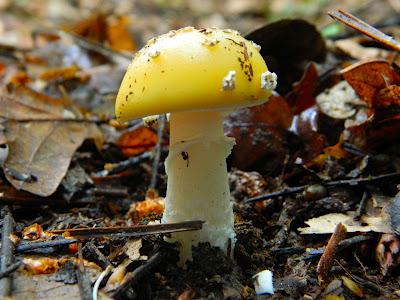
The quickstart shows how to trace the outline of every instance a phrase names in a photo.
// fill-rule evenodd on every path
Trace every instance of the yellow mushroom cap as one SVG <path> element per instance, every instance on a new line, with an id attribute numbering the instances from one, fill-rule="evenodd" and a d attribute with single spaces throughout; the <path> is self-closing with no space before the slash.
<path id="1" fill-rule="evenodd" d="M 115 108 L 117 117 L 121 122 L 156 114 L 185 111 L 217 110 L 257 105 L 266 101 L 271 93 L 270 87 L 275 85 L 268 85 L 269 78 L 263 77 L 268 71 L 266 64 L 259 52 L 259 47 L 252 42 L 245 39 L 237 32 L 232 30 L 210 29 L 202 29 L 198 30 L 191 27 L 186 27 L 160 36 L 149 41 L 147 45 L 136 54 L 123 79 L 117 96 Z M 276 80 L 276 76 L 271 79 Z"/>

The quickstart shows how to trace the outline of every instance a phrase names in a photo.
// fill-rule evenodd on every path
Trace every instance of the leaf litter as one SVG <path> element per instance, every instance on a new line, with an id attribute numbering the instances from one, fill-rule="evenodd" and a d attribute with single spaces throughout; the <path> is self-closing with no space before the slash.
<path id="1" fill-rule="evenodd" d="M 93 3 L 79 4 L 60 1 L 47 7 L 32 3 L 25 8 L 18 3 L 5 3 L 0 30 L 6 29 L 0 40 L 0 199 L 2 207 L 8 205 L 16 221 L 12 238 L 16 250 L 13 257 L 23 262 L 19 271 L 12 273 L 15 299 L 31 297 L 66 299 L 83 296 L 106 269 L 117 278 L 110 287 L 104 278 L 98 285 L 98 297 L 142 299 L 244 299 L 256 297 L 252 277 L 263 270 L 273 270 L 276 287 L 273 299 L 297 298 L 318 299 L 386 298 L 399 293 L 400 287 L 394 278 L 399 266 L 397 204 L 399 162 L 398 141 L 399 123 L 399 68 L 398 53 L 362 36 L 352 36 L 345 30 L 333 40 L 326 40 L 316 26 L 302 19 L 285 19 L 262 26 L 265 10 L 259 3 L 242 5 L 230 0 L 224 10 L 212 1 L 205 1 L 201 8 L 188 0 L 187 8 L 192 14 L 182 14 L 182 8 L 171 2 L 108 4 L 100 9 Z M 166 182 L 163 160 L 168 152 L 168 142 L 158 140 L 157 133 L 135 121 L 123 126 L 113 121 L 113 104 L 120 81 L 132 55 L 148 38 L 187 23 L 202 26 L 232 27 L 250 33 L 246 36 L 263 47 L 260 51 L 279 78 L 278 89 L 269 102 L 261 106 L 239 110 L 226 118 L 225 132 L 237 139 L 237 145 L 228 161 L 231 167 L 230 182 L 235 211 L 237 239 L 234 261 L 206 244 L 194 250 L 194 259 L 184 271 L 175 266 L 177 258 L 175 247 L 164 242 L 161 234 L 167 229 L 157 223 L 162 214 Z M 324 271 L 324 281 L 318 284 L 317 258 L 329 247 L 328 239 L 338 223 L 344 224 L 348 232 L 335 251 L 327 254 L 330 267 Z M 71 15 L 55 26 L 44 26 L 36 20 L 61 11 Z M 391 4 L 385 3 L 382 10 L 372 10 L 374 18 L 390 19 Z M 129 231 L 151 230 L 151 235 L 128 241 Z M 38 18 L 21 21 L 16 10 L 30 17 L 36 10 Z M 392 27 L 384 26 L 384 31 L 395 36 L 399 26 L 398 22 Z M 153 151 L 161 153 L 161 163 L 153 166 Z M 270 13 L 285 7 L 271 3 Z M 324 13 L 322 25 L 330 22 Z M 256 196 L 263 200 L 246 202 Z M 180 224 L 184 230 L 194 225 Z"/>

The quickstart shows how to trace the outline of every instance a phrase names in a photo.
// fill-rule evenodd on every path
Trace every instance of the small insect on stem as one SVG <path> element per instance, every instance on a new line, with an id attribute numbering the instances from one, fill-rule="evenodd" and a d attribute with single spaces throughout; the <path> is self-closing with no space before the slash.
<path id="1" fill-rule="evenodd" d="M 189 156 L 188 152 L 184 151 L 181 152 L 182 159 L 186 161 L 186 166 L 189 167 Z"/>

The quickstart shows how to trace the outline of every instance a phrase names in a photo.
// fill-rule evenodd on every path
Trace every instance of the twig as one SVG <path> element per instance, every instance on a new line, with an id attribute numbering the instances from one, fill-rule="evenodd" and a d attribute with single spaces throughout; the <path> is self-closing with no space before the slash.
<path id="1" fill-rule="evenodd" d="M 88 277 L 85 272 L 85 268 L 83 262 L 82 249 L 82 245 L 80 242 L 78 245 L 78 255 L 79 261 L 78 266 L 76 270 L 76 273 L 78 281 L 79 289 L 81 297 L 82 300 L 91 300 L 92 298 L 92 290 L 91 283 Z"/>
<path id="2" fill-rule="evenodd" d="M 109 259 L 93 244 L 93 241 L 89 241 L 84 247 L 83 250 L 85 253 L 85 257 L 90 256 L 96 263 L 97 264 L 104 269 L 111 265 L 111 263 Z"/>
<path id="3" fill-rule="evenodd" d="M 95 174 L 95 176 L 102 177 L 119 173 L 129 168 L 139 164 L 141 162 L 146 159 L 150 159 L 152 155 L 151 152 L 146 152 L 136 156 L 132 157 L 126 160 L 122 161 L 115 165 L 112 169 L 108 170 L 104 170 L 99 172 Z"/>
<path id="4" fill-rule="evenodd" d="M 13 261 L 13 244 L 9 237 L 13 230 L 14 225 L 14 221 L 11 214 L 6 206 L 5 210 L 5 215 L 3 219 L 2 237 L 1 248 L 1 257 L 0 272 L 7 272 L 8 268 L 12 265 Z M 0 298 L 3 299 L 11 296 L 12 286 L 12 276 L 6 276 L 0 279 Z"/>
<path id="5" fill-rule="evenodd" d="M 331 187 L 347 185 L 354 186 L 366 184 L 374 182 L 385 179 L 390 179 L 400 177 L 400 172 L 390 173 L 381 175 L 366 177 L 351 179 L 347 179 L 334 181 L 330 181 L 319 183 L 326 187 Z M 301 192 L 309 185 L 302 185 L 304 186 L 293 187 L 284 189 L 280 191 L 262 195 L 255 197 L 247 199 L 245 203 L 250 203 L 276 198 L 281 196 L 285 196 Z"/>
<path id="6" fill-rule="evenodd" d="M 80 240 L 76 239 L 72 238 L 72 239 L 59 238 L 54 240 L 35 242 L 29 242 L 21 243 L 16 247 L 15 252 L 20 253 L 35 250 L 35 249 L 53 247 L 62 246 L 72 244 L 77 242 Z"/>
<path id="7" fill-rule="evenodd" d="M 99 287 L 103 280 L 110 272 L 112 268 L 111 266 L 108 266 L 99 276 L 96 281 L 93 288 L 92 297 L 93 300 L 97 300 L 98 298 L 97 296 Z"/>
<path id="8" fill-rule="evenodd" d="M 350 246 L 364 241 L 370 240 L 374 237 L 373 236 L 367 235 L 359 235 L 346 239 L 342 240 L 339 244 L 338 248 L 338 252 L 342 251 L 346 248 Z M 320 257 L 323 253 L 325 249 L 314 249 L 308 250 L 304 249 L 304 252 L 307 252 L 308 256 L 304 258 L 304 260 L 308 260 L 313 259 Z"/>
<path id="9" fill-rule="evenodd" d="M 357 209 L 355 214 L 353 218 L 355 221 L 359 221 L 364 213 L 365 213 L 367 202 L 370 196 L 370 195 L 369 191 L 365 190 L 363 194 L 358 208 Z"/>
<path id="10" fill-rule="evenodd" d="M 123 197 L 127 197 L 129 196 L 128 189 L 125 187 L 96 187 L 92 190 L 94 194 L 95 195 L 100 196 L 104 195 L 108 196 Z"/>
<path id="11" fill-rule="evenodd" d="M 336 253 L 338 249 L 338 245 L 340 241 L 344 238 L 347 232 L 346 228 L 343 224 L 339 223 L 336 227 L 321 257 L 317 266 L 317 270 L 318 280 L 320 285 L 327 283 L 328 279 L 329 279 L 328 274 L 335 258 Z"/>
<path id="12" fill-rule="evenodd" d="M 38 122 L 55 122 L 76 123 L 94 123 L 99 125 L 102 124 L 108 124 L 110 120 L 108 119 L 96 119 L 76 118 L 45 118 L 41 119 L 33 118 L 7 118 L 8 121 L 21 122 L 19 123 Z"/>
<path id="13" fill-rule="evenodd" d="M 328 12 L 329 16 L 360 32 L 361 33 L 397 51 L 400 51 L 400 42 L 388 35 L 384 33 L 365 22 L 349 13 L 342 10 L 337 10 L 332 12 Z"/>
<path id="14" fill-rule="evenodd" d="M 159 117 L 158 124 L 157 139 L 157 143 L 154 152 L 154 157 L 152 175 L 150 186 L 149 188 L 151 189 L 155 189 L 156 187 L 157 182 L 158 168 L 160 160 L 163 137 L 163 134 L 165 126 L 166 120 L 165 115 L 160 115 Z"/>
<path id="15" fill-rule="evenodd" d="M 284 255 L 288 255 L 301 254 L 305 252 L 306 252 L 306 248 L 302 247 L 282 247 L 284 248 L 279 248 L 273 249 L 269 252 L 273 255 L 279 256 Z"/>
<path id="16" fill-rule="evenodd" d="M 113 296 L 113 298 L 118 299 L 125 299 L 124 296 L 127 291 L 153 268 L 161 262 L 165 256 L 165 252 L 158 252 L 152 256 L 147 260 L 145 264 L 141 266 L 136 269 L 131 273 L 125 276 L 124 281 L 124 282 L 115 292 Z"/>
<path id="17" fill-rule="evenodd" d="M 57 29 L 49 29 L 45 28 L 43 29 L 37 29 L 32 32 L 32 36 L 35 43 L 37 35 L 44 34 L 53 34 L 58 35 L 62 38 L 71 38 L 80 46 L 85 49 L 96 52 L 116 63 L 118 63 L 117 57 L 121 59 L 121 58 L 125 60 L 130 62 L 134 56 L 116 51 L 104 45 L 94 41 L 89 40 L 83 37 L 73 33 L 64 31 Z"/>
<path id="18" fill-rule="evenodd" d="M 275 192 L 254 197 L 250 198 L 246 200 L 246 203 L 251 203 L 265 200 L 270 199 L 279 198 L 277 197 L 285 196 L 301 192 L 307 187 L 307 185 L 303 185 L 303 186 L 294 187 L 286 188 L 282 190 Z"/>
<path id="19" fill-rule="evenodd" d="M 128 226 L 108 227 L 86 228 L 79 228 L 56 230 L 49 232 L 56 234 L 61 234 L 67 232 L 73 237 L 85 239 L 83 238 L 112 237 L 110 238 L 130 237 L 138 237 L 146 235 L 177 232 L 186 231 L 198 230 L 202 228 L 204 221 L 187 221 L 185 222 L 165 224 L 146 225 Z"/>
<path id="20" fill-rule="evenodd" d="M 0 279 L 1 279 L 8 276 L 16 270 L 23 264 L 22 261 L 17 261 L 9 266 L 3 271 L 0 272 Z"/>

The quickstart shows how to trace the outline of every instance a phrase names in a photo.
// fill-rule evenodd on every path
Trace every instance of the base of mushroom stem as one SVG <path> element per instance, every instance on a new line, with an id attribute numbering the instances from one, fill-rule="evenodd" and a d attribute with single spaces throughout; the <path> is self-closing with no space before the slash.
<path id="1" fill-rule="evenodd" d="M 231 203 L 226 162 L 226 158 L 230 153 L 234 143 L 234 139 L 224 136 L 223 129 L 222 116 L 220 112 L 190 112 L 186 113 L 173 113 L 170 117 L 170 152 L 165 164 L 168 177 L 167 196 L 165 200 L 165 209 L 162 223 L 178 222 L 192 220 L 205 220 L 202 230 L 196 231 L 175 233 L 171 235 L 172 240 L 178 241 L 181 245 L 180 258 L 181 264 L 192 257 L 192 246 L 196 246 L 201 242 L 208 242 L 213 246 L 217 247 L 226 252 L 228 248 L 233 249 L 235 241 L 234 224 L 234 217 Z"/>

